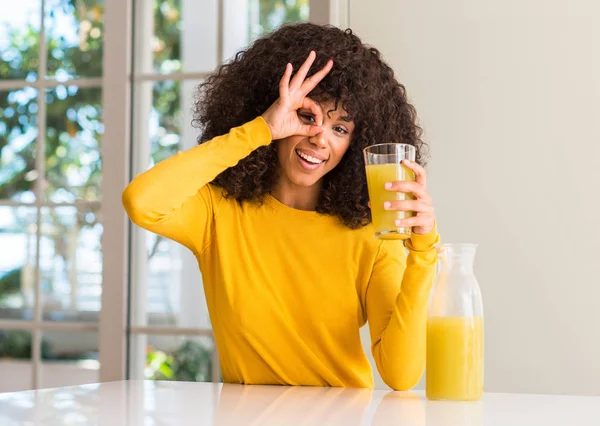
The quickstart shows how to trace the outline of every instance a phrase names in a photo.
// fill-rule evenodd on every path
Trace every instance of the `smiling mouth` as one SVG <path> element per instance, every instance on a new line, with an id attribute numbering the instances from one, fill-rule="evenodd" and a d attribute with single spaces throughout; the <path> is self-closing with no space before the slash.
<path id="1" fill-rule="evenodd" d="M 298 150 L 295 150 L 296 154 L 304 161 L 312 165 L 318 165 L 324 162 L 325 162 L 325 160 L 321 160 L 308 155 L 303 153 Z"/>

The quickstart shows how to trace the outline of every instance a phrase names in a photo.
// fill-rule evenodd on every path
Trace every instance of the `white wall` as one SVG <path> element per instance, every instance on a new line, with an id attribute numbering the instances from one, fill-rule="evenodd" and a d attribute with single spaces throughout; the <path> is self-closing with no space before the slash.
<path id="1" fill-rule="evenodd" d="M 600 395 L 600 226 L 597 219 L 600 208 L 600 5 L 597 0 L 472 0 L 434 1 L 350 0 L 350 26 L 366 41 L 378 47 L 393 66 L 417 108 L 431 148 L 430 183 L 443 239 L 448 242 L 476 242 L 480 244 L 475 270 L 483 292 L 486 318 L 486 391 Z"/>

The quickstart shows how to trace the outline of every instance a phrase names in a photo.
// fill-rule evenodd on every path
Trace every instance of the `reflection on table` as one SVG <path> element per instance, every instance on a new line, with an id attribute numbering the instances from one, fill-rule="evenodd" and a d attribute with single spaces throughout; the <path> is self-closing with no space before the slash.
<path id="1" fill-rule="evenodd" d="M 600 397 L 505 394 L 486 393 L 482 401 L 470 402 L 428 401 L 421 392 L 395 392 L 379 390 L 309 387 L 261 386 L 247 386 L 227 384 L 180 382 L 123 381 L 109 383 L 0 394 L 0 425 L 77 425 L 81 424 L 120 425 L 251 425 L 305 425 L 384 426 L 440 426 L 455 425 L 478 426 L 486 424 L 520 426 L 587 425 L 600 426 Z"/>

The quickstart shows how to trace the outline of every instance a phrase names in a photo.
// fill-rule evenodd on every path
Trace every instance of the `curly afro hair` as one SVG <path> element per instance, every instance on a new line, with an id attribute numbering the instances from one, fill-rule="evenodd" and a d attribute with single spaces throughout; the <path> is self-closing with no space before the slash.
<path id="1" fill-rule="evenodd" d="M 316 207 L 316 212 L 337 216 L 348 228 L 359 228 L 371 222 L 363 154 L 364 147 L 380 143 L 397 142 L 415 145 L 417 153 L 417 162 L 423 165 L 425 144 L 421 139 L 422 130 L 417 124 L 415 108 L 407 101 L 405 87 L 395 79 L 393 69 L 384 62 L 378 50 L 364 44 L 350 29 L 344 30 L 331 26 L 321 26 L 309 23 L 287 25 L 256 41 L 246 50 L 240 52 L 229 62 L 223 65 L 203 83 L 199 85 L 193 110 L 194 114 L 193 125 L 203 130 L 198 143 L 203 143 L 251 120 L 264 113 L 278 97 L 279 82 L 289 61 L 297 71 L 312 49 L 317 55 L 309 76 L 323 67 L 330 58 L 334 61 L 334 67 L 309 96 L 316 100 L 335 100 L 337 105 L 341 105 L 356 124 L 352 135 L 350 147 L 336 168 L 324 176 L 321 194 Z M 273 189 L 278 176 L 278 164 L 275 143 L 257 149 L 236 165 L 219 174 L 212 183 L 224 189 L 226 196 L 242 202 L 246 200 L 262 201 L 265 195 Z"/>

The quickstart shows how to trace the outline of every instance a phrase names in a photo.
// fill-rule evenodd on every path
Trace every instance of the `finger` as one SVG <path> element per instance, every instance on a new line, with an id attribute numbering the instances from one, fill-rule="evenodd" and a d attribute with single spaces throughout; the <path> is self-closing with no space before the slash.
<path id="1" fill-rule="evenodd" d="M 431 198 L 425 187 L 419 183 L 414 181 L 393 181 L 385 184 L 385 189 L 390 191 L 408 193 L 412 193 L 417 198 L 427 202 L 431 202 Z"/>
<path id="2" fill-rule="evenodd" d="M 284 99 L 288 96 L 289 92 L 289 84 L 293 68 L 292 64 L 288 63 L 286 67 L 285 71 L 280 81 L 279 88 L 279 92 L 280 98 Z"/>
<path id="3" fill-rule="evenodd" d="M 290 87 L 293 89 L 301 87 L 316 57 L 316 53 L 313 51 L 311 51 L 307 58 L 291 81 Z"/>
<path id="4" fill-rule="evenodd" d="M 321 70 L 314 74 L 309 78 L 304 81 L 301 88 L 302 92 L 306 94 L 310 93 L 321 81 L 331 70 L 333 66 L 333 61 L 329 60 L 325 66 Z"/>
<path id="5" fill-rule="evenodd" d="M 433 225 L 434 220 L 432 215 L 423 215 L 419 216 L 415 216 L 408 218 L 402 219 L 398 219 L 394 222 L 396 226 L 409 227 L 427 227 Z"/>
<path id="6" fill-rule="evenodd" d="M 410 169 L 415 173 L 416 181 L 417 182 L 424 186 L 426 186 L 427 177 L 427 173 L 426 171 L 422 166 L 417 163 L 413 161 L 407 160 L 403 160 L 402 163 L 404 165 Z"/>
<path id="7" fill-rule="evenodd" d="M 402 211 L 409 211 L 419 213 L 433 213 L 434 210 L 432 206 L 422 201 L 418 200 L 395 200 L 385 202 L 383 206 L 385 210 Z"/>
<path id="8" fill-rule="evenodd" d="M 317 126 L 321 126 L 323 122 L 323 115 L 322 108 L 315 101 L 308 97 L 304 97 L 303 99 L 301 108 L 309 110 L 314 116 L 315 123 Z"/>

